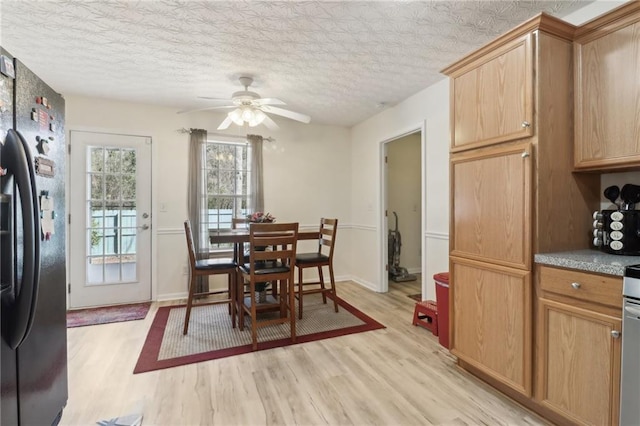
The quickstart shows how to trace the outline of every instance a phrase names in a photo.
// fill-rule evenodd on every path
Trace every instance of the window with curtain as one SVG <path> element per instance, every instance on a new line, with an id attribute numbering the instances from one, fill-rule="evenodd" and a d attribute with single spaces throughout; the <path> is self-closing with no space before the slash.
<path id="1" fill-rule="evenodd" d="M 251 172 L 251 149 L 248 143 L 241 143 L 208 141 L 203 146 L 203 158 L 204 158 L 202 174 L 204 181 L 203 189 L 206 208 L 203 213 L 202 223 L 206 229 L 231 229 L 231 218 L 236 217 L 243 217 L 248 214 Z M 212 247 L 212 250 L 223 250 L 232 249 L 231 245 L 217 245 Z"/>

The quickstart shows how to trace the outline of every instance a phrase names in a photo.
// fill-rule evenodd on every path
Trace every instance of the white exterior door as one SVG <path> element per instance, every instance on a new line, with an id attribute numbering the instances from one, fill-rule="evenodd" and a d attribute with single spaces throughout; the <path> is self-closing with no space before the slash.
<path id="1" fill-rule="evenodd" d="M 70 157 L 70 215 L 70 307 L 74 308 L 120 304 L 150 301 L 151 295 L 151 137 L 146 137 L 78 131 L 70 131 L 71 152 Z"/>

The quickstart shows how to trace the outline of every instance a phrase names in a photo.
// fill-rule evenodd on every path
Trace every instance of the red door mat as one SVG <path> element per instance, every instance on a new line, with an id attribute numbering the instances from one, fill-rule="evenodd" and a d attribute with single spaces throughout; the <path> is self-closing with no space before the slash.
<path id="1" fill-rule="evenodd" d="M 149 310 L 151 302 L 133 304 L 93 308 L 67 311 L 67 328 L 77 327 L 101 324 L 136 320 L 140 320 L 145 318 Z"/>

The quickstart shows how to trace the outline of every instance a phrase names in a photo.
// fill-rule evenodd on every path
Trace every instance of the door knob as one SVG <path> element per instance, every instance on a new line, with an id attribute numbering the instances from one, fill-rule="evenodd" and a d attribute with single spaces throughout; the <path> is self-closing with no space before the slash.
<path id="1" fill-rule="evenodd" d="M 149 214 L 145 212 L 145 213 L 142 214 L 142 217 L 146 219 L 147 218 L 149 217 Z"/>
<path id="2" fill-rule="evenodd" d="M 612 330 L 611 332 L 611 336 L 616 339 L 620 337 L 621 335 L 620 331 L 616 330 Z"/>
<path id="3" fill-rule="evenodd" d="M 526 158 L 530 156 L 530 154 L 526 151 L 524 151 L 521 155 L 522 158 Z"/>
<path id="4" fill-rule="evenodd" d="M 523 127 L 521 128 L 526 128 L 530 127 L 530 123 L 527 121 L 523 121 L 521 125 Z"/>
<path id="5" fill-rule="evenodd" d="M 143 225 L 138 227 L 138 228 L 143 230 L 147 230 L 149 229 L 149 225 L 145 224 Z"/>

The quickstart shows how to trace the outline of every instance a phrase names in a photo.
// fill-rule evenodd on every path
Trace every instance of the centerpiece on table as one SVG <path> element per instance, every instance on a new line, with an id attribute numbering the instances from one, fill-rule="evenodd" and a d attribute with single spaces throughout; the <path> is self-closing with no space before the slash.
<path id="1" fill-rule="evenodd" d="M 253 213 L 246 216 L 247 220 L 251 223 L 274 223 L 276 218 L 269 213 L 266 213 L 258 211 Z M 258 303 L 265 303 L 267 299 L 267 288 L 269 284 L 268 282 L 257 282 L 256 285 L 256 296 Z"/>
<path id="2" fill-rule="evenodd" d="M 274 223 L 276 218 L 269 213 L 266 213 L 258 211 L 253 213 L 246 216 L 247 220 L 252 223 Z"/>

